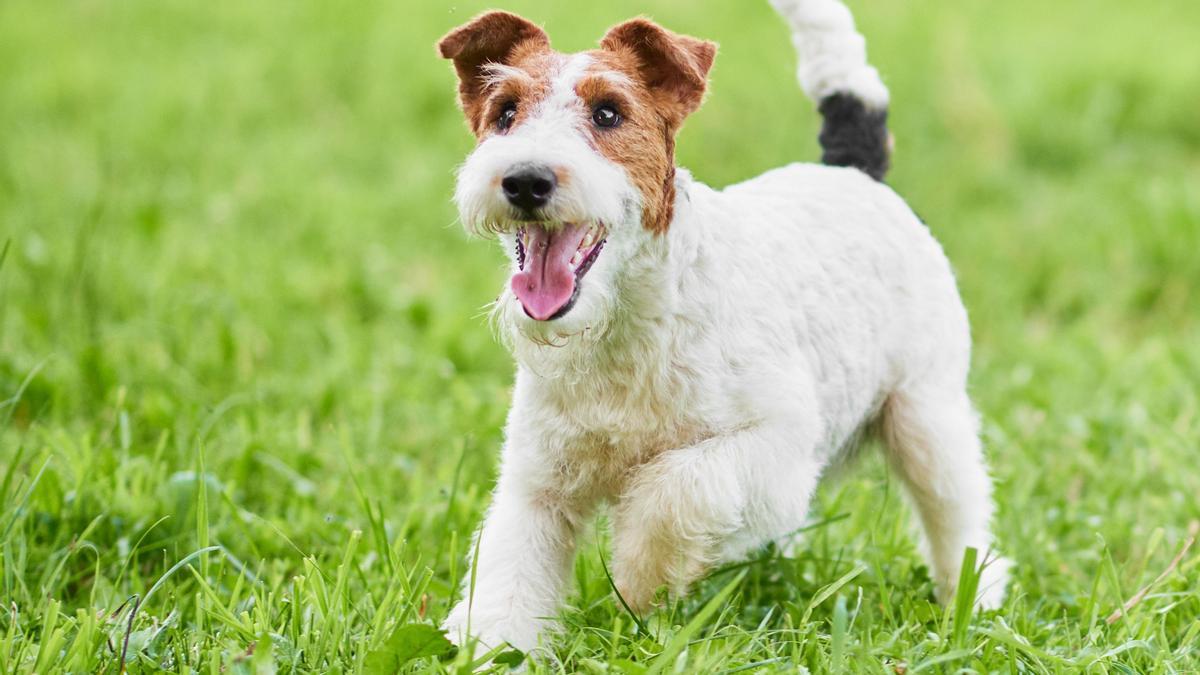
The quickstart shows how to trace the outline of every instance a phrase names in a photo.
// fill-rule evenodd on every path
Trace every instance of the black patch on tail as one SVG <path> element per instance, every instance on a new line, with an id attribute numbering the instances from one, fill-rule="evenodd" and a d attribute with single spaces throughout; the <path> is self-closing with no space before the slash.
<path id="1" fill-rule="evenodd" d="M 887 110 L 869 110 L 860 99 L 849 93 L 834 93 L 820 100 L 819 110 L 824 120 L 818 139 L 823 150 L 822 161 L 826 165 L 855 167 L 877 180 L 881 182 L 889 167 L 889 136 L 887 128 Z"/>

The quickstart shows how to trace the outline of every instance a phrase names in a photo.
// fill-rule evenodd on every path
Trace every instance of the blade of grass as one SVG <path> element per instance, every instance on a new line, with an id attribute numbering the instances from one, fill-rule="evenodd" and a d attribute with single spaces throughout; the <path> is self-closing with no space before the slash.
<path id="1" fill-rule="evenodd" d="M 656 655 L 647 671 L 647 675 L 658 675 L 664 668 L 673 667 L 676 656 L 686 647 L 692 638 L 724 604 L 728 598 L 745 578 L 748 572 L 743 571 L 723 587 L 717 594 L 712 597 L 694 617 L 669 640 L 663 651 Z"/>
<path id="2" fill-rule="evenodd" d="M 975 604 L 976 595 L 980 578 L 980 570 L 976 568 L 976 563 L 978 552 L 974 547 L 967 547 L 964 552 L 954 604 L 954 621 L 953 644 L 960 647 L 965 643 Z"/>
<path id="3" fill-rule="evenodd" d="M 801 627 L 807 625 L 815 608 L 821 604 L 852 580 L 858 576 L 867 569 L 865 565 L 860 564 L 835 581 L 821 589 L 809 602 L 803 615 L 799 623 Z"/>
<path id="4" fill-rule="evenodd" d="M 1187 536 L 1180 550 L 1163 571 L 1157 578 L 1142 588 L 1105 619 L 1108 625 L 1112 625 L 1126 615 L 1129 611 L 1142 602 L 1148 593 L 1155 587 L 1167 579 L 1176 569 L 1194 543 L 1197 535 L 1200 531 L 1200 521 L 1192 521 L 1189 526 Z"/>
<path id="5" fill-rule="evenodd" d="M 599 538 L 596 539 L 597 551 L 602 569 L 609 586 L 617 598 L 620 604 L 631 618 L 642 635 L 650 635 L 649 631 L 640 617 L 635 613 L 619 591 L 611 574 L 602 550 L 602 546 Z"/>

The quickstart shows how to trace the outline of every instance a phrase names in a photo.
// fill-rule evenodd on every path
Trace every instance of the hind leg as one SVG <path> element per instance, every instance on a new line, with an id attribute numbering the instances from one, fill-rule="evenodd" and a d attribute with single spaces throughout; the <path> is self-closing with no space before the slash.
<path id="1" fill-rule="evenodd" d="M 962 387 L 930 388 L 895 391 L 884 408 L 883 429 L 889 464 L 905 484 L 924 530 L 928 556 L 940 602 L 947 603 L 954 597 L 964 552 L 967 547 L 977 548 L 979 559 L 988 561 L 983 571 L 976 600 L 981 607 L 994 608 L 1003 602 L 1009 564 L 995 553 L 989 527 L 993 509 L 990 480 L 982 453 L 975 413 Z"/>

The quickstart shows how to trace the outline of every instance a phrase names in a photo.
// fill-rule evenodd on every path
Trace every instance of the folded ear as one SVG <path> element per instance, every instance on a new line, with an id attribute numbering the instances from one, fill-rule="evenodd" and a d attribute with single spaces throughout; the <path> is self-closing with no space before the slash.
<path id="1" fill-rule="evenodd" d="M 637 61 L 640 75 L 644 84 L 653 91 L 665 94 L 667 103 L 676 107 L 677 122 L 699 107 L 707 86 L 707 76 L 716 55 L 717 45 L 712 42 L 674 33 L 645 18 L 635 18 L 613 27 L 601 40 L 601 47 L 609 51 L 631 53 Z"/>
<path id="2" fill-rule="evenodd" d="M 524 49 L 548 49 L 550 44 L 548 37 L 540 27 L 517 15 L 502 11 L 491 11 L 482 14 L 450 32 L 439 41 L 437 47 L 442 57 L 453 61 L 459 80 L 460 102 L 469 121 L 476 128 L 482 105 L 481 97 L 485 83 L 484 65 L 491 63 L 508 64 L 517 52 Z"/>

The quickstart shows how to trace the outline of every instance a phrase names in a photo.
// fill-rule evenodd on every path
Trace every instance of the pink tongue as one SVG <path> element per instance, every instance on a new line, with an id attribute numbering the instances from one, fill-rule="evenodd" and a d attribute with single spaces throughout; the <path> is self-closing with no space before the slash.
<path id="1" fill-rule="evenodd" d="M 568 224 L 553 233 L 539 226 L 528 226 L 525 244 L 526 254 L 524 270 L 513 276 L 511 282 L 512 289 L 528 315 L 537 320 L 548 320 L 570 300 L 575 288 L 575 271 L 570 261 L 587 232 L 587 227 L 576 224 Z"/>

